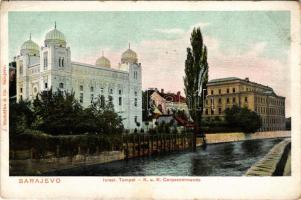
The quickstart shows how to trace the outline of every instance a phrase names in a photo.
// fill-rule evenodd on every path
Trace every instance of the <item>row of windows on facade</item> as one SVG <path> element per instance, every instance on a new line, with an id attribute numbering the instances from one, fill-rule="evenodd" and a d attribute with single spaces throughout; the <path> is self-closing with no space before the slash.
<path id="1" fill-rule="evenodd" d="M 83 103 L 84 99 L 84 95 L 81 91 L 79 99 L 80 103 Z M 101 103 L 103 106 L 105 102 L 105 98 L 104 95 L 101 95 L 100 98 Z M 95 99 L 94 98 L 94 94 L 90 94 L 90 102 L 93 103 Z M 118 105 L 121 106 L 122 106 L 122 97 L 118 97 Z M 134 106 L 137 107 L 138 105 L 138 100 L 136 97 L 134 100 Z M 112 103 L 113 103 L 113 98 L 112 96 L 108 96 L 109 102 Z"/>
<path id="2" fill-rule="evenodd" d="M 284 106 L 284 101 L 282 100 L 273 99 L 269 99 L 269 104 L 281 106 Z M 268 103 L 268 99 L 260 97 L 257 97 L 255 98 L 257 103 L 262 103 L 266 104 Z"/>
<path id="3" fill-rule="evenodd" d="M 110 94 L 114 94 L 114 90 L 112 88 L 108 88 L 108 93 Z M 60 89 L 64 89 L 64 83 L 59 83 L 59 87 Z M 83 85 L 80 85 L 79 88 L 80 92 L 83 92 L 84 90 L 84 89 Z M 94 92 L 94 88 L 92 85 L 90 88 L 90 92 Z M 120 88 L 118 91 L 119 96 L 120 95 L 122 95 L 122 91 Z M 104 88 L 100 88 L 100 92 L 103 93 L 104 93 Z M 137 91 L 134 91 L 134 95 L 136 96 L 138 95 Z M 47 87 L 47 83 L 45 83 L 45 89 L 49 88 Z"/>
<path id="4" fill-rule="evenodd" d="M 262 114 L 279 115 L 284 115 L 285 113 L 284 109 L 280 109 L 270 108 L 268 109 L 264 107 L 257 107 L 259 108 L 255 108 L 255 112 L 260 113 L 258 114 Z M 221 107 L 219 107 L 218 110 L 218 114 L 221 115 L 222 113 L 223 112 Z M 211 115 L 214 115 L 215 114 L 214 111 L 216 109 L 211 108 L 210 110 Z M 209 109 L 206 109 L 205 112 L 206 115 L 210 114 L 209 113 Z"/>
<path id="5" fill-rule="evenodd" d="M 269 117 L 271 118 L 262 118 L 263 125 L 264 124 L 280 124 L 285 122 L 285 119 L 283 118 Z"/>
<path id="6" fill-rule="evenodd" d="M 222 94 L 222 89 L 218 89 L 218 94 Z M 228 87 L 226 90 L 227 95 L 229 92 L 230 94 L 230 90 Z M 236 89 L 234 88 L 232 88 L 232 93 L 235 93 Z M 214 95 L 214 91 L 212 88 L 211 93 L 211 95 Z"/>
<path id="7" fill-rule="evenodd" d="M 259 89 L 257 89 L 246 87 L 246 91 L 263 91 Z M 227 94 L 231 93 L 230 92 L 230 88 L 227 88 L 226 91 Z M 236 93 L 236 88 L 232 88 L 232 93 Z M 222 89 L 218 89 L 218 94 L 222 94 Z M 211 91 L 211 95 L 214 95 L 215 93 L 213 88 Z"/>
<path id="8" fill-rule="evenodd" d="M 264 123 L 273 124 L 282 123 L 284 122 L 284 118 L 275 117 L 271 117 L 269 118 L 262 118 L 262 122 Z M 222 112 L 222 108 L 218 108 L 218 114 L 221 115 L 223 111 Z M 214 109 L 210 109 L 211 112 L 210 113 L 211 115 L 215 115 L 215 111 Z M 205 111 L 206 116 L 207 115 L 209 115 L 209 111 L 207 108 Z"/>
<path id="9" fill-rule="evenodd" d="M 59 83 L 59 87 L 60 89 L 64 89 L 64 83 Z M 46 81 L 44 84 L 44 88 L 46 89 L 48 88 L 48 84 Z M 94 92 L 94 87 L 92 87 L 94 86 L 90 87 L 90 92 Z M 109 89 L 109 94 L 113 94 L 113 89 Z M 118 94 L 121 95 L 122 95 L 122 90 L 118 90 Z M 83 91 L 83 87 L 81 84 L 80 89 L 80 91 L 84 92 Z M 104 89 L 102 87 L 101 89 L 101 93 L 103 93 Z M 23 90 L 21 86 L 20 91 L 21 94 Z M 137 91 L 134 92 L 135 96 L 137 96 Z"/>
<path id="10" fill-rule="evenodd" d="M 64 61 L 64 57 L 59 57 L 58 62 L 59 66 L 58 64 L 59 67 L 64 67 L 65 62 Z M 44 69 L 47 69 L 48 65 L 48 57 L 44 55 L 43 63 Z"/>
<path id="11" fill-rule="evenodd" d="M 232 103 L 236 103 L 236 97 L 233 97 L 232 99 Z M 214 105 L 214 98 L 211 98 L 210 101 L 211 101 L 211 105 Z M 231 102 L 230 103 L 230 98 L 226 98 L 226 103 L 230 104 Z M 218 98 L 218 103 L 221 104 L 222 102 L 222 98 Z M 248 101 L 248 97 L 245 97 L 244 100 L 247 104 Z M 206 100 L 206 105 L 208 105 L 208 100 Z"/>
<path id="12" fill-rule="evenodd" d="M 266 114 L 277 115 L 283 115 L 285 114 L 285 110 L 282 108 L 283 109 L 279 108 L 271 108 L 261 107 L 257 107 L 256 109 L 255 107 L 255 112 L 262 114 Z"/>

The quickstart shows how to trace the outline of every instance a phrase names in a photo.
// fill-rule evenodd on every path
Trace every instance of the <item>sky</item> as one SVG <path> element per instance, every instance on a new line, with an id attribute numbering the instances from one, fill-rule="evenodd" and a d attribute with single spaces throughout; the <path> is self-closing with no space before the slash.
<path id="1" fill-rule="evenodd" d="M 14 56 L 18 55 L 23 42 L 29 39 L 30 32 L 34 41 L 40 45 L 43 45 L 45 34 L 53 28 L 55 20 L 58 28 L 66 37 L 67 44 L 71 49 L 71 56 L 73 61 L 95 64 L 96 59 L 103 53 L 111 62 L 112 68 L 117 68 L 121 55 L 128 47 L 129 42 L 131 47 L 138 55 L 138 60 L 142 65 L 143 78 L 142 85 L 143 89 L 150 88 L 157 88 L 172 92 L 183 91 L 184 66 L 186 55 L 186 48 L 190 46 L 190 35 L 193 27 L 200 27 L 208 50 L 209 79 L 228 77 L 248 78 L 252 81 L 272 87 L 277 94 L 286 97 L 286 115 L 290 117 L 290 101 L 291 97 L 290 84 L 290 13 L 286 11 L 196 11 L 192 12 L 180 11 L 164 11 L 160 12 L 152 11 L 146 12 L 126 11 L 118 12 L 112 11 L 90 12 L 9 12 L 9 59 L 12 60 Z"/>

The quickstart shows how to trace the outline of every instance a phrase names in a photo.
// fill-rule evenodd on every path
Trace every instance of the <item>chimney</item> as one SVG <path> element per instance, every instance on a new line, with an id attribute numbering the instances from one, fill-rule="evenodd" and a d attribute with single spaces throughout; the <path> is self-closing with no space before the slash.
<path id="1" fill-rule="evenodd" d="M 247 77 L 246 76 L 245 81 L 249 82 L 249 78 Z"/>
<path id="2" fill-rule="evenodd" d="M 164 89 L 161 89 L 161 93 L 164 94 Z"/>

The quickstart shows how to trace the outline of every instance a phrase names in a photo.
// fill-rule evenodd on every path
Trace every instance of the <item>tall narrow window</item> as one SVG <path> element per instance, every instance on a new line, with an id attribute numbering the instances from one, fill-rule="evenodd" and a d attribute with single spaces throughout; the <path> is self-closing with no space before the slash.
<path id="1" fill-rule="evenodd" d="M 44 88 L 47 89 L 48 87 L 48 83 L 46 81 L 44 84 Z"/>
<path id="2" fill-rule="evenodd" d="M 92 85 L 90 88 L 90 92 L 94 92 L 94 87 Z"/>
<path id="3" fill-rule="evenodd" d="M 218 110 L 220 115 L 221 113 L 222 115 L 222 108 L 220 108 Z"/>
<path id="4" fill-rule="evenodd" d="M 62 67 L 64 67 L 64 58 L 62 58 Z"/>
<path id="5" fill-rule="evenodd" d="M 119 95 L 123 94 L 122 93 L 122 90 L 119 90 Z"/>
<path id="6" fill-rule="evenodd" d="M 80 85 L 80 91 L 83 91 L 83 85 Z"/>
<path id="7" fill-rule="evenodd" d="M 64 88 L 64 84 L 62 83 L 60 83 L 59 86 L 60 89 L 63 89 Z"/>
<path id="8" fill-rule="evenodd" d="M 221 89 L 219 89 L 219 94 L 221 94 Z"/>
<path id="9" fill-rule="evenodd" d="M 44 54 L 43 58 L 44 56 L 43 62 L 44 60 L 44 70 L 46 70 L 48 66 L 48 53 L 46 52 L 44 52 L 43 56 Z"/>
<path id="10" fill-rule="evenodd" d="M 134 106 L 137 107 L 137 98 L 135 98 L 134 102 Z"/>
<path id="11" fill-rule="evenodd" d="M 20 89 L 20 93 L 24 92 L 23 91 L 22 86 Z"/>
<path id="12" fill-rule="evenodd" d="M 235 93 L 235 88 L 234 89 L 233 87 L 232 92 Z"/>
<path id="13" fill-rule="evenodd" d="M 20 75 L 24 74 L 23 73 L 23 64 L 21 64 L 20 67 Z"/>
<path id="14" fill-rule="evenodd" d="M 111 96 L 107 97 L 109 98 L 109 103 L 113 103 L 113 97 Z"/>
<path id="15" fill-rule="evenodd" d="M 227 88 L 227 93 L 229 93 L 229 88 Z"/>
<path id="16" fill-rule="evenodd" d="M 234 103 L 236 103 L 236 98 L 234 96 L 232 99 L 233 104 Z"/>
<path id="17" fill-rule="evenodd" d="M 59 57 L 59 67 L 61 67 L 61 57 Z"/>
<path id="18" fill-rule="evenodd" d="M 102 94 L 104 93 L 104 88 L 100 88 L 101 95 Z"/>
<path id="19" fill-rule="evenodd" d="M 137 123 L 137 116 L 135 116 L 134 119 L 135 123 Z"/>
<path id="20" fill-rule="evenodd" d="M 83 103 L 83 93 L 80 93 L 80 103 Z"/>
<path id="21" fill-rule="evenodd" d="M 123 105 L 122 104 L 122 97 L 119 97 L 119 106 Z"/>
<path id="22" fill-rule="evenodd" d="M 248 97 L 245 97 L 245 102 L 248 102 Z"/>
<path id="23" fill-rule="evenodd" d="M 104 95 L 101 95 L 100 102 L 101 103 L 101 107 L 104 107 L 105 105 L 105 99 Z"/>

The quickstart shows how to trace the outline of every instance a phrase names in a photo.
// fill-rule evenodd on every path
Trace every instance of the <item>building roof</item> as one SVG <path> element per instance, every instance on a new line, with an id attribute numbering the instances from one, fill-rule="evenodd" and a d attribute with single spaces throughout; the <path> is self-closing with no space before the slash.
<path id="1" fill-rule="evenodd" d="M 238 81 L 248 83 L 254 84 L 261 87 L 264 87 L 269 90 L 274 90 L 271 87 L 254 82 L 248 80 L 250 79 L 248 77 L 244 79 L 239 78 L 235 77 L 227 77 L 225 78 L 213 79 L 208 82 L 208 84 L 220 83 L 224 82 L 233 81 Z"/>
<path id="2" fill-rule="evenodd" d="M 122 55 L 121 60 L 122 63 L 137 63 L 138 61 L 137 53 L 131 49 L 130 48 L 130 44 L 129 47 Z"/>
<path id="3" fill-rule="evenodd" d="M 181 95 L 179 91 L 177 94 L 170 92 L 164 93 L 164 91 L 162 92 L 161 90 L 161 92 L 156 88 L 152 88 L 154 89 L 148 89 L 148 95 L 151 96 L 155 91 L 158 94 L 167 101 L 177 103 L 186 103 L 186 98 L 182 96 Z"/>
<path id="4" fill-rule="evenodd" d="M 160 95 L 161 96 L 166 100 L 170 102 L 179 103 L 184 103 L 186 102 L 186 98 L 184 98 L 184 97 L 179 94 L 181 93 L 176 94 L 172 93 L 159 93 Z"/>
<path id="5" fill-rule="evenodd" d="M 64 46 L 66 45 L 66 40 L 64 34 L 56 28 L 56 22 L 54 28 L 55 29 L 53 29 L 46 34 L 45 37 L 45 42 L 44 40 L 45 45 L 52 44 L 54 44 Z"/>
<path id="6" fill-rule="evenodd" d="M 24 55 L 24 52 L 31 52 L 29 53 L 33 54 L 39 55 L 39 50 L 40 48 L 38 44 L 33 41 L 32 41 L 31 37 L 31 33 L 30 36 L 29 40 L 26 41 L 22 44 L 20 54 L 23 55 Z"/>
<path id="7" fill-rule="evenodd" d="M 237 77 L 227 77 L 225 78 L 213 79 L 209 81 L 207 85 L 214 84 L 222 83 L 227 82 L 237 81 L 247 83 L 249 83 L 255 86 L 260 87 L 265 89 L 264 94 L 271 95 L 279 97 L 282 97 L 280 96 L 279 96 L 275 93 L 271 87 L 254 82 L 250 81 L 249 82 L 249 78 L 242 79 Z"/>
<path id="8" fill-rule="evenodd" d="M 208 82 L 209 83 L 214 83 L 228 81 L 242 80 L 242 79 L 235 77 L 227 77 L 225 78 L 213 79 Z"/>
<path id="9" fill-rule="evenodd" d="M 110 60 L 103 55 L 103 54 L 102 52 L 102 56 L 96 60 L 96 64 L 94 65 L 102 67 L 106 67 L 110 68 L 111 67 Z"/>

